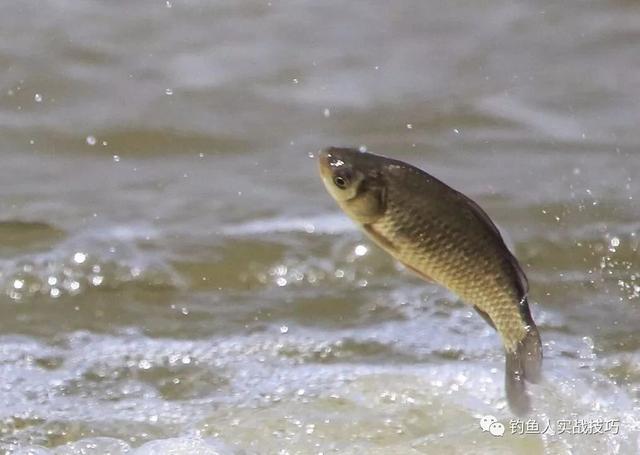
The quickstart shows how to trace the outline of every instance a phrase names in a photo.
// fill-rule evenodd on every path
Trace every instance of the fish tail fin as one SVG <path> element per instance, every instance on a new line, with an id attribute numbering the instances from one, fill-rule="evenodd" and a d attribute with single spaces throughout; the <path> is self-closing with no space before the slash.
<path id="1" fill-rule="evenodd" d="M 538 384 L 542 379 L 542 362 L 543 356 L 542 349 L 542 345 L 539 333 L 535 325 L 532 325 L 527 328 L 527 333 L 522 341 L 518 345 L 518 349 L 517 351 L 522 360 L 522 364 L 524 371 L 524 377 L 527 382 Z"/>
<path id="2" fill-rule="evenodd" d="M 529 413 L 531 408 L 530 399 L 526 391 L 526 387 L 524 379 L 524 370 L 522 366 L 521 358 L 518 355 L 517 351 L 506 351 L 505 356 L 505 388 L 507 400 L 509 407 L 514 414 L 518 416 L 525 416 Z"/>
<path id="3" fill-rule="evenodd" d="M 510 408 L 517 416 L 525 416 L 530 412 L 531 406 L 529 396 L 526 391 L 526 382 L 537 383 L 541 381 L 542 351 L 541 340 L 537 329 L 535 325 L 527 326 L 527 331 L 525 337 L 517 343 L 515 350 L 511 351 L 507 349 L 505 360 L 505 387 L 507 399 Z"/>

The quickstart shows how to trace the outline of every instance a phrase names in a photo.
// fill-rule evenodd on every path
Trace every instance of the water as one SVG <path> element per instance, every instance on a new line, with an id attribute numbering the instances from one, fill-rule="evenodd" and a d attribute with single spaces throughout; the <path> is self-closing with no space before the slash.
<path id="1" fill-rule="evenodd" d="M 640 36 L 640 5 L 626 1 L 508 2 L 359 2 L 224 1 L 88 2 L 26 0 L 4 4 L 0 20 L 0 358 L 0 438 L 3 450 L 13 454 L 288 453 L 637 453 L 640 449 L 640 314 L 639 127 L 637 40 Z M 416 163 L 476 199 L 507 233 L 531 281 L 533 310 L 544 340 L 546 383 L 533 389 L 540 434 L 513 434 L 503 395 L 503 358 L 497 337 L 485 323 L 450 294 L 401 270 L 352 226 L 321 187 L 312 154 L 325 145 L 354 145 Z M 589 435 L 558 431 L 559 420 L 618 421 L 620 431 Z M 480 430 L 479 417 L 492 413 L 507 429 L 502 438 Z"/>

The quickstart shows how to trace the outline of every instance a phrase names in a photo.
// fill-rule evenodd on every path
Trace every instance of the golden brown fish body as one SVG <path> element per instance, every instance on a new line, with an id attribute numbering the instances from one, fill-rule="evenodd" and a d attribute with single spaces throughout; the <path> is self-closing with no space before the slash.
<path id="1" fill-rule="evenodd" d="M 404 162 L 352 149 L 330 148 L 320 153 L 319 159 L 320 171 L 327 189 L 345 212 L 381 247 L 406 266 L 424 278 L 438 283 L 449 289 L 477 310 L 500 334 L 506 351 L 505 383 L 509 405 L 516 414 L 525 414 L 530 407 L 524 381 L 537 382 L 540 377 L 542 350 L 538 332 L 529 310 L 527 299 L 528 286 L 526 278 L 517 261 L 506 246 L 497 228 L 482 209 L 470 199 L 423 171 Z"/>

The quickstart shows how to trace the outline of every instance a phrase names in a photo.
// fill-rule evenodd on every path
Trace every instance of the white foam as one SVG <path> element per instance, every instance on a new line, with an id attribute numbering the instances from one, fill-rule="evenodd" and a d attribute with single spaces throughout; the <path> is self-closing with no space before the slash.
<path id="1" fill-rule="evenodd" d="M 155 455 L 159 454 L 168 455 L 230 455 L 234 452 L 218 440 L 211 438 L 204 439 L 191 437 L 181 437 L 175 438 L 151 441 L 145 444 L 132 453 L 136 455 Z"/>

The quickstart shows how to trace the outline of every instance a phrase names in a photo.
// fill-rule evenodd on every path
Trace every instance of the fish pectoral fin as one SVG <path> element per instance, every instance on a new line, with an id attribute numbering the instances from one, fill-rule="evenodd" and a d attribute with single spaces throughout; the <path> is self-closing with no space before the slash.
<path id="1" fill-rule="evenodd" d="M 409 270 L 424 280 L 430 283 L 436 284 L 437 282 L 432 278 L 428 275 L 421 271 L 401 261 L 400 262 L 401 264 Z"/>
<path id="2" fill-rule="evenodd" d="M 383 248 L 390 252 L 394 251 L 395 249 L 394 245 L 386 238 L 382 235 L 370 224 L 363 224 L 362 227 L 367 234 L 377 243 Z"/>
<path id="3" fill-rule="evenodd" d="M 495 325 L 491 318 L 487 313 L 476 306 L 474 304 L 473 309 L 495 330 L 497 330 Z"/>

